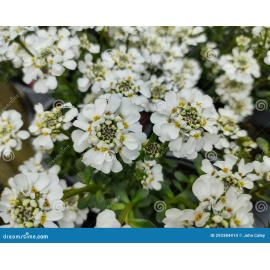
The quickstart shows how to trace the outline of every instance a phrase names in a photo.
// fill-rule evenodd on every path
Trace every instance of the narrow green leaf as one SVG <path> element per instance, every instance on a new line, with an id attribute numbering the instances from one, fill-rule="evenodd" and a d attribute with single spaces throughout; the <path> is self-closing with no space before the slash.
<path id="1" fill-rule="evenodd" d="M 156 228 L 154 224 L 148 220 L 144 219 L 129 218 L 128 220 L 128 224 L 133 228 Z"/>
<path id="2" fill-rule="evenodd" d="M 203 158 L 201 154 L 198 154 L 197 158 L 195 159 L 194 160 L 194 165 L 199 175 L 203 175 L 205 173 L 201 170 L 202 162 Z"/>
<path id="3" fill-rule="evenodd" d="M 189 178 L 185 176 L 182 172 L 178 171 L 174 173 L 175 178 L 180 182 L 183 182 L 181 183 L 185 182 L 189 183 Z"/>

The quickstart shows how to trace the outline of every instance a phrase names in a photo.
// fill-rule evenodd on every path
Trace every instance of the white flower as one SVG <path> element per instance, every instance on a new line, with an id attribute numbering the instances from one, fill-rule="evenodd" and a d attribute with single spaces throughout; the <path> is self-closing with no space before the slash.
<path id="1" fill-rule="evenodd" d="M 45 111 L 44 113 L 43 105 L 39 103 L 35 107 L 36 114 L 34 119 L 29 127 L 30 132 L 37 136 L 33 141 L 33 145 L 37 148 L 42 148 L 46 150 L 52 149 L 54 145 L 54 141 L 58 140 L 60 141 L 68 139 L 68 137 L 61 133 L 60 128 L 67 129 L 71 126 L 70 122 L 73 118 L 77 116 L 78 112 L 77 108 L 73 108 L 73 106 L 69 103 L 63 104 L 52 109 L 52 111 Z M 66 108 L 70 109 L 63 115 L 61 114 L 61 110 L 65 110 Z"/>
<path id="2" fill-rule="evenodd" d="M 238 172 L 234 173 L 236 179 L 240 181 L 240 183 L 241 187 L 245 187 L 249 189 L 252 189 L 254 185 L 251 178 L 247 177 L 245 177 L 247 174 L 253 171 L 254 167 L 252 163 L 249 163 L 245 164 L 243 157 L 240 162 L 238 164 Z"/>
<path id="3" fill-rule="evenodd" d="M 22 147 L 22 140 L 28 139 L 30 135 L 28 131 L 20 130 L 23 124 L 22 118 L 21 114 L 14 110 L 8 110 L 10 111 L 5 111 L 1 113 L 0 118 L 0 155 L 7 156 L 8 158 L 12 152 L 11 148 L 15 148 L 15 150 L 20 150 Z"/>
<path id="4" fill-rule="evenodd" d="M 207 174 L 213 177 L 217 177 L 218 173 L 216 169 L 212 166 L 211 162 L 207 159 L 205 159 L 202 161 L 202 165 L 201 170 Z"/>
<path id="5" fill-rule="evenodd" d="M 105 95 L 97 99 L 94 104 L 85 105 L 74 124 L 77 127 L 83 130 L 75 130 L 72 134 L 72 139 L 74 143 L 74 149 L 78 152 L 82 152 L 88 148 L 90 148 L 84 155 L 82 160 L 87 166 L 91 165 L 93 167 L 106 173 L 112 172 L 118 172 L 122 170 L 122 166 L 115 156 L 118 152 L 125 163 L 130 163 L 139 156 L 139 152 L 141 148 L 142 143 L 146 141 L 146 135 L 141 132 L 142 128 L 138 121 L 140 117 L 137 106 L 131 103 L 130 99 L 121 97 L 117 94 L 113 94 L 111 95 Z"/>
<path id="6" fill-rule="evenodd" d="M 162 167 L 160 164 L 156 164 L 155 160 L 151 161 L 143 161 L 145 162 L 139 161 L 137 162 L 136 167 L 138 174 L 137 178 L 138 180 L 142 180 L 141 182 L 144 188 L 149 189 L 160 190 L 161 188 L 161 183 L 159 183 L 163 181 Z"/>
<path id="7" fill-rule="evenodd" d="M 108 52 L 105 51 L 102 55 L 102 58 L 104 62 L 104 66 L 110 69 L 113 68 L 114 70 L 125 69 L 129 69 L 137 73 L 144 72 L 145 68 L 143 64 L 145 60 L 140 53 L 136 48 L 130 48 L 127 52 L 127 48 L 124 44 L 118 47 L 120 48 L 113 50 L 108 56 Z"/>
<path id="8" fill-rule="evenodd" d="M 239 116 L 239 121 L 243 121 L 243 119 L 247 116 L 252 115 L 254 108 L 253 102 L 253 98 L 251 97 L 246 97 L 240 100 L 232 100 L 229 102 L 229 106 L 232 111 L 238 116 Z"/>
<path id="9" fill-rule="evenodd" d="M 195 209 L 194 214 L 193 212 L 196 227 L 203 227 L 209 219 L 211 213 L 206 211 L 209 205 L 209 202 L 201 202 L 199 206 Z"/>
<path id="10" fill-rule="evenodd" d="M 96 54 L 100 52 L 100 46 L 97 44 L 90 43 L 88 38 L 86 34 L 84 33 L 80 36 L 79 41 L 80 39 L 80 48 L 86 49 L 87 50 L 91 53 L 92 53 Z"/>
<path id="11" fill-rule="evenodd" d="M 224 192 L 224 185 L 221 181 L 216 178 L 207 175 L 203 175 L 198 178 L 195 182 L 192 187 L 192 190 L 195 196 L 202 202 L 208 201 L 210 205 L 212 205 L 216 203 L 216 202 L 219 198 Z"/>
<path id="12" fill-rule="evenodd" d="M 47 169 L 41 164 L 42 160 L 42 154 L 41 152 L 37 152 L 34 157 L 32 157 L 28 160 L 24 161 L 23 165 L 20 165 L 18 169 L 20 172 L 26 175 L 28 175 L 32 173 L 38 173 L 46 171 L 47 173 L 54 174 L 58 174 L 61 168 L 57 165 L 54 165 L 48 169 Z"/>
<path id="13" fill-rule="evenodd" d="M 101 90 L 101 83 L 104 79 L 106 74 L 107 74 L 107 71 L 104 66 L 104 63 L 100 60 L 95 63 L 91 62 L 93 58 L 91 54 L 86 54 L 85 57 L 85 61 L 79 61 L 78 67 L 80 72 L 83 74 L 83 77 L 78 79 L 78 89 L 83 92 L 87 91 L 91 85 L 92 87 L 92 92 L 96 94 L 100 92 Z"/>
<path id="14" fill-rule="evenodd" d="M 168 83 L 168 89 L 178 92 L 185 88 L 190 88 L 194 87 L 197 83 L 200 77 L 202 71 L 197 61 L 193 59 L 188 59 L 184 58 L 183 60 L 177 60 L 171 68 L 170 66 L 170 72 L 165 73 L 167 75 L 166 79 Z M 164 65 L 164 70 L 168 69 L 168 65 Z"/>
<path id="15" fill-rule="evenodd" d="M 24 75 L 23 79 L 25 83 L 30 84 L 33 80 L 37 80 L 34 90 L 39 93 L 45 93 L 49 90 L 54 90 L 57 86 L 57 82 L 56 77 L 60 76 L 64 73 L 65 69 L 73 70 L 77 67 L 77 63 L 74 61 L 76 48 L 80 43 L 77 37 L 70 37 L 70 32 L 65 28 L 60 28 L 58 31 L 56 27 L 49 27 L 48 30 L 38 30 L 33 41 L 30 48 L 32 55 L 26 53 L 23 57 L 23 69 Z"/>
<path id="16" fill-rule="evenodd" d="M 253 76 L 257 79 L 260 75 L 260 68 L 257 62 L 253 57 L 253 51 L 251 50 L 247 51 L 249 52 L 242 51 L 240 52 L 238 48 L 234 48 L 232 51 L 232 55 L 225 55 L 221 56 L 219 63 L 221 67 L 229 78 L 238 82 L 242 82 L 246 84 L 252 84 L 253 82 Z"/>
<path id="17" fill-rule="evenodd" d="M 116 214 L 111 210 L 105 209 L 107 210 L 105 210 L 98 214 L 96 221 L 96 225 L 95 228 L 121 228 L 120 222 L 116 219 Z M 124 225 L 122 228 L 132 228 L 128 225 Z"/>
<path id="18" fill-rule="evenodd" d="M 80 227 L 87 218 L 87 215 L 89 211 L 90 210 L 86 207 L 85 209 L 79 209 L 78 206 L 78 202 L 80 197 L 78 194 L 68 198 L 64 201 L 65 207 L 64 215 L 62 219 L 58 222 L 60 227 L 63 228 L 73 228 L 74 224 Z M 85 185 L 79 182 L 75 183 L 73 186 L 68 188 L 65 180 L 60 180 L 60 184 L 64 191 L 65 190 L 69 190 L 74 188 L 77 189 L 85 186 Z"/>
<path id="19" fill-rule="evenodd" d="M 59 184 L 59 179 L 57 175 L 44 172 L 40 173 L 33 173 L 28 175 L 18 174 L 10 181 L 11 189 L 6 188 L 2 195 L 0 203 L 1 211 L 0 216 L 3 217 L 5 223 L 9 223 L 10 227 L 30 228 L 34 227 L 47 228 L 53 228 L 58 227 L 54 222 L 60 220 L 63 216 L 64 205 L 61 199 L 63 195 L 63 190 Z"/>
<path id="20" fill-rule="evenodd" d="M 163 108 L 152 114 L 151 118 L 151 122 L 155 124 L 153 130 L 158 135 L 161 142 L 169 141 L 169 145 L 170 149 L 176 157 L 181 157 L 196 158 L 198 152 L 202 149 L 209 152 L 218 139 L 217 132 L 217 128 L 215 127 L 217 115 L 213 106 L 212 99 L 208 96 L 203 96 L 200 91 L 193 89 L 191 90 L 185 89 L 178 94 L 172 91 L 165 93 L 165 100 Z"/>
<path id="21" fill-rule="evenodd" d="M 230 187 L 226 194 L 224 198 L 218 202 L 214 208 L 215 212 L 220 214 L 224 219 L 229 219 L 230 221 L 229 223 L 231 228 L 236 228 L 238 227 L 243 228 L 252 227 L 252 225 L 254 221 L 252 213 L 248 213 L 251 211 L 252 207 L 252 203 L 250 202 L 251 196 L 247 194 L 241 194 L 239 197 L 238 193 L 234 187 Z"/>
<path id="22" fill-rule="evenodd" d="M 188 209 L 182 210 L 184 211 L 174 208 L 166 210 L 165 215 L 166 217 L 161 221 L 165 224 L 164 227 L 167 228 L 191 228 L 195 220 L 194 217 L 194 210 Z"/>
<path id="23" fill-rule="evenodd" d="M 227 75 L 223 75 L 219 77 L 216 80 L 217 85 L 216 92 L 221 98 L 222 103 L 223 102 L 230 101 L 233 99 L 238 100 L 240 100 L 246 97 L 250 94 L 252 88 L 252 84 L 251 83 L 247 83 L 239 82 L 235 80 L 230 80 L 230 79 Z"/>
<path id="24" fill-rule="evenodd" d="M 224 161 L 218 161 L 213 164 L 221 169 L 218 173 L 219 176 L 223 178 L 228 177 L 232 174 L 232 169 L 234 165 L 235 165 L 237 161 L 237 157 L 236 157 L 232 155 L 226 155 Z"/>
<path id="25" fill-rule="evenodd" d="M 255 174 L 251 173 L 247 175 L 250 178 L 254 181 L 256 180 L 260 180 L 265 178 L 266 179 L 269 181 L 270 180 L 268 176 L 269 175 L 265 175 L 270 172 L 270 165 L 267 159 L 264 156 L 264 161 L 267 161 L 262 163 L 258 161 L 254 161 L 253 164 L 255 172 Z"/>
<path id="26" fill-rule="evenodd" d="M 123 70 L 115 71 L 110 73 L 105 76 L 105 80 L 101 82 L 102 89 L 106 92 L 114 93 L 118 93 L 122 97 L 126 97 L 131 99 L 132 103 L 140 106 L 141 110 L 147 106 L 148 100 L 151 96 L 148 83 L 142 81 L 138 75 L 130 70 L 125 69 Z"/>

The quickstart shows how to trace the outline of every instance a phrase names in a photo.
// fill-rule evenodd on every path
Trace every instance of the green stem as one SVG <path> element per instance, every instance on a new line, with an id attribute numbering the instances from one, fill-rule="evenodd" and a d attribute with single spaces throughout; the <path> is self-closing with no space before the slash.
<path id="1" fill-rule="evenodd" d="M 62 132 L 60 133 L 62 133 L 68 137 L 70 138 L 68 139 L 71 139 L 71 135 L 69 131 L 68 133 L 68 131 L 63 129 L 63 128 L 58 129 Z"/>
<path id="2" fill-rule="evenodd" d="M 186 199 L 182 197 L 176 197 L 174 198 L 165 200 L 163 201 L 167 204 L 174 204 L 183 203 L 183 204 L 191 209 L 196 209 L 197 207 L 197 206 Z"/>
<path id="3" fill-rule="evenodd" d="M 267 183 L 261 186 L 262 187 L 258 186 L 255 187 L 248 193 L 252 196 L 256 195 L 254 196 L 256 196 L 262 191 L 265 189 L 270 189 L 270 183 Z"/>
<path id="4" fill-rule="evenodd" d="M 21 40 L 19 36 L 17 36 L 14 41 L 20 45 L 22 47 L 23 47 L 24 50 L 33 57 L 34 57 L 34 56 L 25 45 Z"/>
<path id="5" fill-rule="evenodd" d="M 98 185 L 92 184 L 94 185 L 90 185 L 77 189 L 72 189 L 67 192 L 64 192 L 64 196 L 62 197 L 62 201 L 66 200 L 66 199 L 75 195 L 80 194 L 87 192 L 93 192 L 93 191 L 95 192 L 101 189 L 102 189 L 102 187 Z"/>
<path id="6" fill-rule="evenodd" d="M 121 213 L 118 219 L 118 220 L 122 226 L 126 218 L 130 212 L 134 204 L 132 202 L 126 205 L 126 206 Z"/>

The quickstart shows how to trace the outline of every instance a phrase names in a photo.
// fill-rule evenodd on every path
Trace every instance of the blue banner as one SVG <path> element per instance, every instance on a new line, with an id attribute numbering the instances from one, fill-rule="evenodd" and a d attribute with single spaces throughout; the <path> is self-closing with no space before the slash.
<path id="1" fill-rule="evenodd" d="M 270 230 L 266 229 L 161 229 L 110 229 L 88 229 L 76 228 L 74 229 L 0 229 L 0 243 L 270 243 Z"/>

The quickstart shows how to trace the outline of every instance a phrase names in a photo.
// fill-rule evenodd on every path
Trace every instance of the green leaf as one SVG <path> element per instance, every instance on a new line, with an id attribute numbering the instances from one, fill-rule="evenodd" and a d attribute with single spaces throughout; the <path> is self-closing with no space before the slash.
<path id="1" fill-rule="evenodd" d="M 115 204 L 109 203 L 107 206 L 107 208 L 113 210 L 113 211 L 122 210 L 124 209 L 126 205 L 122 203 L 113 203 Z M 111 206 L 111 207 L 108 206 L 112 205 Z"/>
<path id="2" fill-rule="evenodd" d="M 79 209 L 83 209 L 87 207 L 88 206 L 90 201 L 92 197 L 92 194 L 89 194 L 89 195 L 85 197 L 81 197 L 78 202 L 78 207 Z"/>
<path id="3" fill-rule="evenodd" d="M 269 143 L 264 139 L 260 137 L 258 138 L 257 138 L 256 142 L 260 149 L 264 151 L 265 152 L 267 152 L 268 151 Z"/>
<path id="4" fill-rule="evenodd" d="M 160 211 L 162 212 L 156 212 L 156 218 L 157 222 L 162 223 L 162 221 L 165 217 L 165 211 Z"/>
<path id="5" fill-rule="evenodd" d="M 127 204 L 131 202 L 130 201 L 127 194 L 125 190 L 121 190 L 117 187 L 116 186 L 112 186 L 112 190 L 115 194 L 115 196 L 120 198 L 121 201 Z"/>
<path id="6" fill-rule="evenodd" d="M 175 178 L 180 182 L 183 182 L 181 183 L 185 182 L 189 183 L 189 178 L 185 176 L 182 172 L 178 171 L 174 173 Z"/>
<path id="7" fill-rule="evenodd" d="M 167 197 L 172 198 L 174 197 L 174 195 L 167 183 L 163 182 L 161 182 L 162 187 L 161 192 L 165 194 Z"/>
<path id="8" fill-rule="evenodd" d="M 96 168 L 90 167 L 86 167 L 85 172 L 84 170 L 85 184 L 88 185 L 94 173 L 95 169 Z"/>
<path id="9" fill-rule="evenodd" d="M 77 180 L 82 183 L 85 184 L 85 181 L 84 172 L 81 172 L 77 174 Z"/>
<path id="10" fill-rule="evenodd" d="M 144 188 L 140 189 L 139 189 L 136 194 L 132 201 L 133 204 L 135 204 L 140 201 L 141 201 L 148 196 L 149 192 L 147 189 L 142 189 Z"/>
<path id="11" fill-rule="evenodd" d="M 151 203 L 151 199 L 148 197 L 140 201 L 136 204 L 136 207 L 141 208 L 143 208 L 149 206 Z"/>
<path id="12" fill-rule="evenodd" d="M 257 197 L 269 203 L 270 203 L 270 198 L 267 197 L 262 195 L 258 195 L 255 197 Z"/>
<path id="13" fill-rule="evenodd" d="M 198 154 L 197 158 L 195 159 L 194 160 L 194 165 L 199 175 L 203 175 L 205 173 L 201 170 L 202 162 L 203 158 L 201 154 Z"/>
<path id="14" fill-rule="evenodd" d="M 156 226 L 151 222 L 149 220 L 143 219 L 130 218 L 129 220 L 128 218 L 128 224 L 133 228 L 156 228 Z"/>
<path id="15" fill-rule="evenodd" d="M 263 97 L 261 98 L 266 97 L 270 96 L 270 91 L 259 91 L 255 93 L 257 94 L 256 95 L 259 97 Z"/>

